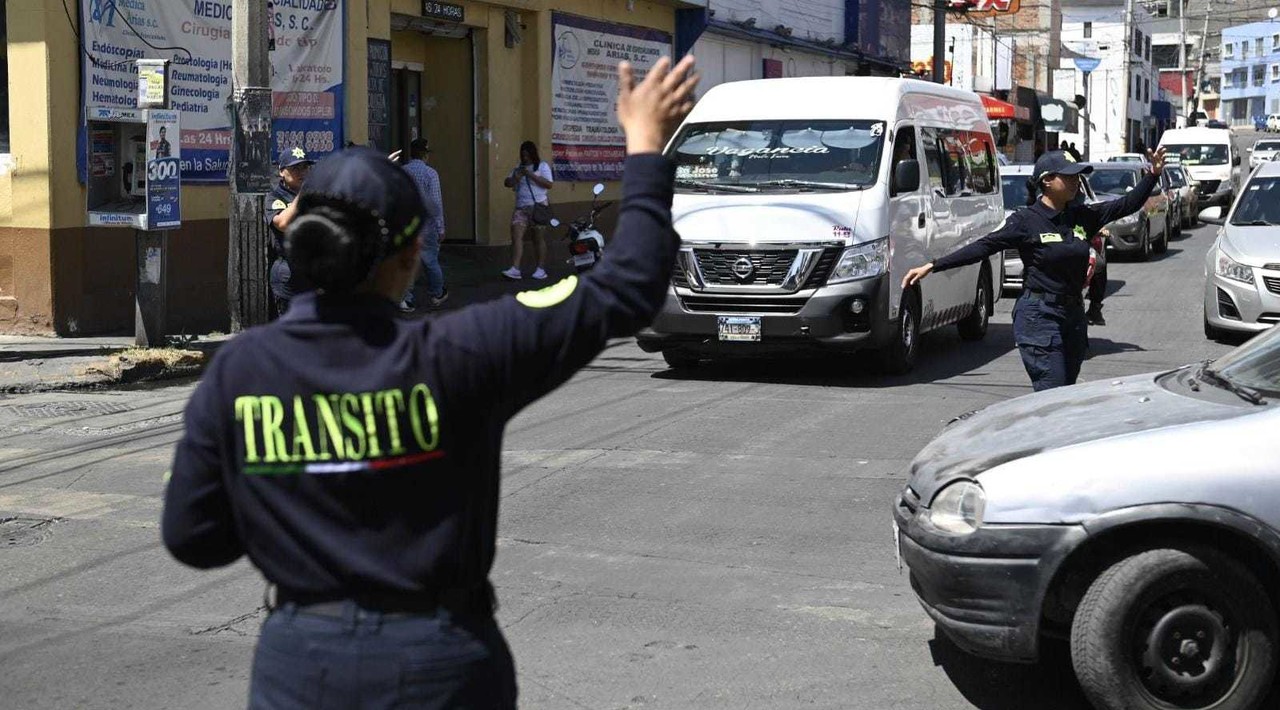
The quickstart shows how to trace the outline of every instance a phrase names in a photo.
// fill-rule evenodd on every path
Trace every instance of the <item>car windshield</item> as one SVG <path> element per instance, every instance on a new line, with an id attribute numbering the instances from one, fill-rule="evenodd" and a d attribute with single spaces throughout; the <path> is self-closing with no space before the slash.
<path id="1" fill-rule="evenodd" d="M 1168 154 L 1174 156 L 1175 161 L 1187 165 L 1225 165 L 1228 159 L 1227 146 L 1223 144 L 1181 145 L 1164 145 Z"/>
<path id="2" fill-rule="evenodd" d="M 1280 178 L 1270 177 L 1268 178 L 1256 178 L 1250 181 L 1242 191 L 1231 218 L 1231 224 L 1238 226 L 1280 226 Z"/>
<path id="3" fill-rule="evenodd" d="M 1026 185 L 1029 176 L 1023 175 L 1003 175 L 1001 179 L 1004 204 L 1005 210 L 1014 210 L 1027 205 L 1028 194 Z"/>
<path id="4" fill-rule="evenodd" d="M 1280 141 L 1270 140 L 1263 140 L 1254 145 L 1254 151 L 1275 151 L 1280 150 Z"/>
<path id="5" fill-rule="evenodd" d="M 826 120 L 707 122 L 687 126 L 673 142 L 678 190 L 681 182 L 695 190 L 713 189 L 717 186 L 741 186 L 768 189 L 860 189 L 874 184 L 877 178 L 885 125 L 882 121 Z"/>
<path id="6" fill-rule="evenodd" d="M 1211 368 L 1234 383 L 1253 389 L 1272 396 L 1280 396 L 1280 327 L 1275 327 L 1214 362 Z"/>
<path id="7" fill-rule="evenodd" d="M 1122 155 L 1120 156 L 1113 156 L 1110 160 L 1110 162 L 1143 162 L 1144 158 L 1136 155 Z"/>
<path id="8" fill-rule="evenodd" d="M 1089 176 L 1089 180 L 1095 192 L 1122 195 L 1131 190 L 1138 184 L 1137 171 L 1128 170 L 1097 169 Z"/>
<path id="9" fill-rule="evenodd" d="M 1184 175 L 1181 170 L 1175 169 L 1166 169 L 1165 173 L 1168 177 L 1172 185 L 1179 188 L 1186 186 L 1186 180 Z"/>

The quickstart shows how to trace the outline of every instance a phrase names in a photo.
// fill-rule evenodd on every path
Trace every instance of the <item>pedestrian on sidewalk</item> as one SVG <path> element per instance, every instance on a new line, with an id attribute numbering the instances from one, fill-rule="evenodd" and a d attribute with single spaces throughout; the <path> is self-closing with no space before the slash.
<path id="1" fill-rule="evenodd" d="M 536 144 L 527 140 L 520 146 L 520 163 L 503 182 L 505 186 L 514 191 L 516 200 L 511 225 L 513 265 L 501 274 L 510 280 L 520 280 L 523 276 L 522 267 L 524 240 L 528 235 L 532 237 L 536 259 L 536 266 L 531 278 L 542 280 L 548 278 L 544 268 L 547 252 L 545 229 L 548 225 L 541 215 L 549 215 L 549 202 L 548 193 L 554 182 L 552 170 L 549 164 L 541 160 Z"/>
<path id="2" fill-rule="evenodd" d="M 410 147 L 410 161 L 403 167 L 414 181 L 426 209 L 427 215 L 420 234 L 423 244 L 421 251 L 422 272 L 426 279 L 430 308 L 437 308 L 447 300 L 448 292 L 439 259 L 440 245 L 445 233 L 445 224 L 440 179 L 437 171 L 427 163 L 431 151 L 427 139 L 419 138 L 412 141 Z M 412 312 L 415 308 L 414 284 L 411 284 L 399 306 L 402 312 Z"/>
<path id="3" fill-rule="evenodd" d="M 322 691 L 329 707 L 515 709 L 518 691 L 511 652 L 494 618 L 495 596 L 489 577 L 495 556 L 503 435 L 510 419 L 590 363 L 613 338 L 629 336 L 652 321 L 664 302 L 680 242 L 671 221 L 675 166 L 661 152 L 695 99 L 696 77 L 690 55 L 674 68 L 664 56 L 638 85 L 629 62 L 618 65 L 617 118 L 627 140 L 622 199 L 612 248 L 594 270 L 546 288 L 467 307 L 425 322 L 399 319 L 394 307 L 420 266 L 420 224 L 427 216 L 415 184 L 401 168 L 374 149 L 353 147 L 323 161 L 313 170 L 286 238 L 290 262 L 319 288 L 297 296 L 284 319 L 243 332 L 220 349 L 189 402 L 166 489 L 161 528 L 163 544 L 178 561 L 201 569 L 224 567 L 246 555 L 275 589 L 254 655 L 249 692 L 250 709 L 315 707 Z"/>
<path id="4" fill-rule="evenodd" d="M 265 217 L 272 236 L 269 248 L 271 263 L 269 274 L 269 283 L 273 298 L 274 316 L 278 318 L 286 312 L 293 296 L 308 289 L 303 279 L 294 275 L 286 256 L 284 233 L 297 214 L 296 200 L 314 163 L 299 146 L 281 153 L 279 164 L 279 181 L 268 196 L 268 206 Z"/>

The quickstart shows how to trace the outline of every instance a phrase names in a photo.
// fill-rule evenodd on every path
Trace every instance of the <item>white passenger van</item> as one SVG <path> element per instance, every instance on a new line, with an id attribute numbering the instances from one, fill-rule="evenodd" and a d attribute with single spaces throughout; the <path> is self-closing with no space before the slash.
<path id="1" fill-rule="evenodd" d="M 1232 131 L 1202 127 L 1166 130 L 1161 137 L 1160 146 L 1167 149 L 1167 161 L 1183 165 L 1191 177 L 1198 182 L 1199 203 L 1201 208 L 1220 205 L 1229 208 L 1235 194 L 1239 179 L 1238 167 L 1241 163 L 1241 159 L 1232 142 Z"/>
<path id="2" fill-rule="evenodd" d="M 996 154 L 985 110 L 976 94 L 917 80 L 862 77 L 819 77 L 745 81 L 719 85 L 706 92 L 667 148 L 677 167 L 673 222 L 683 241 L 665 308 L 638 339 L 643 350 L 662 353 L 672 367 L 689 367 L 708 357 L 787 352 L 808 349 L 843 351 L 875 349 L 887 371 L 906 372 L 915 362 L 919 333 L 957 323 L 964 339 L 982 339 L 998 290 L 1000 255 L 982 263 L 936 274 L 904 294 L 900 286 L 904 272 L 986 235 L 1003 224 L 1004 214 Z"/>

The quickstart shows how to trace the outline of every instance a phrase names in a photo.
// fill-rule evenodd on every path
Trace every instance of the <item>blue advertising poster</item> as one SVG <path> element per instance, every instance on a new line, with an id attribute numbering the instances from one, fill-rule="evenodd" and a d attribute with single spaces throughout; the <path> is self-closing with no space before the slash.
<path id="1" fill-rule="evenodd" d="M 231 120 L 227 107 L 232 93 L 231 32 L 231 4 L 226 0 L 79 0 L 85 54 L 82 58 L 85 107 L 133 108 L 137 105 L 138 82 L 136 58 L 170 58 L 170 108 L 181 113 L 183 131 L 169 140 L 182 148 L 181 181 L 193 183 L 226 183 L 231 143 Z M 317 159 L 343 145 L 345 0 L 268 0 L 272 38 L 273 156 L 298 146 Z M 79 171 L 83 179 L 87 166 L 82 164 Z M 161 52 L 152 47 L 174 48 Z"/>
<path id="2" fill-rule="evenodd" d="M 146 169 L 146 196 L 147 230 L 173 229 L 181 225 L 181 186 L 180 181 L 182 153 L 181 142 L 169 138 L 180 135 L 179 113 L 171 110 L 150 110 L 147 124 Z"/>

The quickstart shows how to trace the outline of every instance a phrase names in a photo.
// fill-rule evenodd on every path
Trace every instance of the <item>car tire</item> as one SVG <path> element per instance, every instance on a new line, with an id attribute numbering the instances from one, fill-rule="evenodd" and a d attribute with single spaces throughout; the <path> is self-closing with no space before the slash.
<path id="1" fill-rule="evenodd" d="M 1197 204 L 1193 206 L 1189 219 L 1190 226 L 1194 227 L 1198 226 L 1199 222 L 1198 215 L 1200 208 L 1197 202 Z"/>
<path id="2" fill-rule="evenodd" d="M 1171 230 L 1171 223 L 1166 212 L 1166 216 L 1160 240 L 1151 247 L 1154 254 L 1163 254 L 1167 252 L 1169 247 Z"/>
<path id="3" fill-rule="evenodd" d="M 662 353 L 663 358 L 671 369 L 680 370 L 688 370 L 696 367 L 700 364 L 701 360 L 697 357 L 678 350 L 664 350 Z"/>
<path id="4" fill-rule="evenodd" d="M 971 341 L 978 341 L 984 338 L 988 330 L 990 315 L 993 304 L 990 271 L 984 266 L 980 272 L 975 290 L 974 307 L 970 314 L 957 323 L 957 329 L 962 340 Z"/>
<path id="5" fill-rule="evenodd" d="M 1223 329 L 1212 325 L 1205 315 L 1203 320 L 1204 330 L 1204 334 L 1207 340 L 1218 342 L 1222 342 L 1226 340 L 1230 337 L 1230 333 Z"/>
<path id="6" fill-rule="evenodd" d="M 1276 615 L 1264 588 L 1245 566 L 1211 548 L 1153 549 L 1135 554 L 1112 565 L 1093 582 L 1075 613 L 1069 646 L 1076 675 L 1086 696 L 1098 710 L 1152 710 L 1174 708 L 1212 708 L 1216 710 L 1250 710 L 1258 707 L 1270 688 L 1276 667 Z"/>
<path id="7" fill-rule="evenodd" d="M 898 318 L 894 323 L 894 331 L 891 341 L 877 352 L 880 369 L 887 374 L 902 375 L 909 373 L 914 367 L 918 352 L 919 328 L 920 318 L 917 291 L 908 291 L 903 294 Z"/>
<path id="8" fill-rule="evenodd" d="M 1136 255 L 1137 260 L 1145 262 L 1151 258 L 1152 252 L 1152 247 L 1150 239 L 1150 222 L 1144 222 L 1142 229 L 1142 235 L 1140 241 L 1139 250 Z"/>

